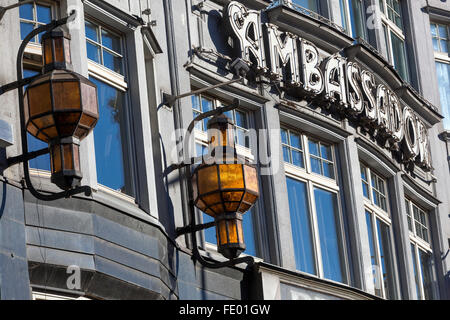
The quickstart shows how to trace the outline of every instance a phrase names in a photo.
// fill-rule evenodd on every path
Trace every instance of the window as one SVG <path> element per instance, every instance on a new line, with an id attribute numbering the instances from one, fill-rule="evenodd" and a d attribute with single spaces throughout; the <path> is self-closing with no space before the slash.
<path id="1" fill-rule="evenodd" d="M 317 0 L 291 0 L 291 1 L 295 8 L 299 6 L 301 7 L 317 13 L 319 13 L 319 5 Z"/>
<path id="2" fill-rule="evenodd" d="M 436 70 L 438 81 L 442 114 L 444 117 L 444 127 L 446 130 L 450 130 L 450 66 L 449 43 L 450 26 L 437 23 L 430 23 L 431 33 L 434 51 Z"/>
<path id="3" fill-rule="evenodd" d="M 407 55 L 406 56 L 405 36 L 403 30 L 403 25 L 401 7 L 401 2 L 398 0 L 379 0 L 379 5 L 381 12 L 382 24 L 385 37 L 388 58 L 404 81 L 409 81 L 409 75 Z"/>
<path id="4" fill-rule="evenodd" d="M 342 21 L 342 25 L 347 32 L 354 38 L 361 38 L 366 39 L 366 25 L 365 21 L 364 5 L 363 0 L 340 0 L 341 16 Z"/>
<path id="5" fill-rule="evenodd" d="M 386 180 L 376 173 L 371 168 L 360 162 L 361 178 L 363 191 L 366 220 L 372 265 L 373 269 L 373 277 L 375 290 L 375 294 L 386 299 L 396 299 L 395 270 L 393 263 L 393 245 L 391 239 L 391 227 L 392 223 L 389 214 L 389 209 L 387 200 L 387 196 Z"/>
<path id="6" fill-rule="evenodd" d="M 346 272 L 343 225 L 341 218 L 339 188 L 335 179 L 334 146 L 325 142 L 311 138 L 295 130 L 282 127 L 281 132 L 281 141 L 285 166 L 287 187 L 296 265 L 298 270 L 336 281 L 346 283 L 348 278 Z"/>
<path id="7" fill-rule="evenodd" d="M 239 155 L 244 157 L 251 162 L 254 158 L 250 150 L 251 144 L 249 132 L 250 128 L 250 113 L 242 109 L 236 110 L 236 109 L 225 113 L 234 123 L 236 148 Z M 244 239 L 246 246 L 244 253 L 250 255 L 255 256 L 259 255 L 256 242 L 255 233 L 255 227 L 256 216 L 258 212 L 256 203 L 251 209 L 243 215 L 243 227 Z M 193 117 L 194 118 L 203 113 L 227 104 L 222 101 L 203 95 L 192 95 L 191 98 Z M 206 118 L 196 123 L 194 132 L 195 142 L 196 156 L 204 155 L 208 153 L 207 123 L 210 118 Z M 216 233 L 214 228 L 209 228 L 204 230 L 204 238 L 208 247 L 215 249 L 216 241 Z M 202 212 L 203 223 L 215 221 L 212 217 Z"/>
<path id="8" fill-rule="evenodd" d="M 411 200 L 406 199 L 405 202 L 411 246 L 411 251 L 412 261 L 415 277 L 415 285 L 418 298 L 425 300 L 434 299 L 432 279 L 433 272 L 432 265 L 432 250 L 430 244 L 430 239 L 429 220 L 428 213 Z"/>
<path id="9" fill-rule="evenodd" d="M 430 23 L 433 46 L 435 52 L 449 53 L 449 26 L 441 24 L 435 23 Z"/>
<path id="10" fill-rule="evenodd" d="M 43 2 L 36 2 L 24 4 L 19 7 L 20 26 L 21 38 L 22 40 L 34 29 L 38 28 L 39 26 L 47 24 L 51 22 L 53 14 L 51 5 Z M 31 42 L 40 43 L 42 33 L 31 40 Z"/>
<path id="11" fill-rule="evenodd" d="M 235 109 L 224 113 L 234 122 L 235 136 L 235 142 L 238 146 L 250 149 L 249 122 L 249 112 L 239 109 Z M 214 99 L 204 95 L 191 95 L 191 101 L 193 113 L 193 118 L 194 118 L 201 114 L 226 105 L 227 104 L 217 99 Z M 206 133 L 207 129 L 207 123 L 210 118 L 205 118 L 203 121 L 195 123 L 195 128 L 200 131 L 195 134 L 200 135 L 202 131 L 205 136 L 199 138 L 202 140 L 207 141 Z M 254 158 L 248 153 L 245 155 L 249 158 Z"/>
<path id="12" fill-rule="evenodd" d="M 374 205 L 386 212 L 388 212 L 387 193 L 386 180 L 362 163 L 360 163 L 361 175 L 362 184 L 364 197 L 369 201 L 370 205 Z"/>
<path id="13" fill-rule="evenodd" d="M 97 174 L 97 182 L 107 191 L 114 191 L 133 196 L 134 192 L 131 158 L 132 153 L 131 149 L 129 128 L 128 123 L 129 113 L 126 92 L 127 88 L 122 76 L 116 72 L 121 72 L 122 56 L 114 60 L 111 49 L 121 51 L 122 40 L 120 36 L 114 35 L 104 27 L 94 24 L 86 20 L 86 34 L 89 77 L 91 81 L 95 83 L 97 87 L 99 110 L 99 119 L 93 131 Z M 102 64 L 115 72 L 111 72 L 103 67 L 99 69 L 93 61 Z M 93 53 L 96 49 L 100 60 L 93 60 Z"/>
<path id="14" fill-rule="evenodd" d="M 121 37 L 116 34 L 112 31 L 105 28 L 90 21 L 86 20 L 85 25 L 86 39 L 87 55 L 89 59 L 119 74 L 123 74 L 123 61 Z"/>

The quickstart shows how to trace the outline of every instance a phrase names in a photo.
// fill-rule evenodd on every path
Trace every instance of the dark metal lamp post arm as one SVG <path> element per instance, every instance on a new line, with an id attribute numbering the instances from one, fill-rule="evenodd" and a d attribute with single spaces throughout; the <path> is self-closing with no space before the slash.
<path id="1" fill-rule="evenodd" d="M 48 153 L 48 148 L 41 149 L 33 152 L 28 152 L 27 132 L 25 126 L 24 101 L 23 86 L 29 83 L 38 76 L 23 79 L 23 57 L 26 46 L 33 37 L 42 32 L 47 32 L 65 24 L 75 18 L 76 11 L 72 11 L 69 16 L 66 17 L 59 20 L 52 20 L 49 24 L 41 26 L 33 30 L 25 37 L 20 46 L 17 56 L 17 81 L 8 84 L 0 87 L 0 95 L 6 92 L 14 89 L 18 89 L 20 123 L 22 146 L 22 155 L 11 157 L 7 159 L 7 167 L 18 163 L 23 162 L 24 174 L 26 185 L 33 196 L 40 200 L 49 201 L 71 196 L 77 194 L 83 193 L 87 196 L 92 195 L 92 189 L 88 186 L 83 186 L 53 194 L 47 194 L 41 193 L 34 188 L 30 178 L 28 161 L 40 155 Z M 0 7 L 0 11 L 7 9 L 9 7 Z M 24 3 L 26 2 L 19 2 L 19 5 Z"/>

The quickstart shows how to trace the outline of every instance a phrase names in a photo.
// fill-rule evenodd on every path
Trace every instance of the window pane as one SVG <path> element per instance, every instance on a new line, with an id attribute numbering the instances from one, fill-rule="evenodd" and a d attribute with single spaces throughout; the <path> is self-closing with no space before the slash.
<path id="1" fill-rule="evenodd" d="M 97 85 L 99 110 L 99 119 L 94 131 L 94 138 L 97 174 L 97 181 L 101 184 L 113 189 L 128 193 L 125 183 L 124 169 L 124 156 L 122 143 L 127 140 L 124 138 L 125 131 L 123 127 L 124 107 L 124 94 L 120 91 L 94 78 L 90 80 Z"/>
<path id="2" fill-rule="evenodd" d="M 293 3 L 309 10 L 316 12 L 318 12 L 317 0 L 292 0 Z"/>
<path id="3" fill-rule="evenodd" d="M 112 54 L 105 50 L 103 50 L 103 65 L 108 68 L 118 73 L 122 73 L 122 58 Z"/>
<path id="4" fill-rule="evenodd" d="M 288 194 L 290 215 L 293 241 L 294 241 L 294 246 L 296 266 L 298 270 L 313 274 L 316 274 L 315 267 L 310 220 L 306 184 L 302 182 L 289 178 L 286 178 Z"/>
<path id="5" fill-rule="evenodd" d="M 364 7 L 362 4 L 361 0 L 350 0 L 350 4 L 349 4 L 351 20 L 352 30 L 352 36 L 355 38 L 360 37 L 364 39 L 366 38 L 365 35 L 365 26 L 364 11 Z"/>
<path id="6" fill-rule="evenodd" d="M 336 194 L 318 188 L 314 188 L 314 194 L 320 241 L 320 245 L 322 257 L 323 270 L 325 278 L 340 282 L 344 281 L 342 262 L 342 254 L 339 241 L 340 237 L 338 229 L 338 211 Z"/>
<path id="7" fill-rule="evenodd" d="M 287 130 L 283 129 L 281 129 L 281 139 L 282 143 L 287 144 L 288 144 Z"/>
<path id="8" fill-rule="evenodd" d="M 381 284 L 381 271 L 378 265 L 376 256 L 375 251 L 375 243 L 374 236 L 372 219 L 372 215 L 370 212 L 366 211 L 366 221 L 368 232 L 369 245 L 370 249 L 372 269 L 373 278 L 375 290 L 375 294 L 379 296 L 382 296 Z"/>
<path id="9" fill-rule="evenodd" d="M 447 26 L 443 25 L 438 25 L 439 37 L 443 39 L 448 39 L 447 28 Z"/>
<path id="10" fill-rule="evenodd" d="M 416 292 L 418 299 L 422 299 L 421 298 L 419 283 L 419 276 L 417 271 L 416 254 L 416 253 L 414 245 L 411 244 L 411 252 L 414 272 L 415 278 Z"/>
<path id="11" fill-rule="evenodd" d="M 37 13 L 37 21 L 41 23 L 46 24 L 50 23 L 52 19 L 51 14 L 51 8 L 46 6 L 38 5 L 36 5 Z"/>
<path id="12" fill-rule="evenodd" d="M 333 164 L 327 162 L 323 162 L 323 175 L 329 178 L 334 179 L 334 168 Z"/>
<path id="13" fill-rule="evenodd" d="M 293 164 L 299 167 L 304 168 L 303 153 L 293 149 L 291 150 L 292 154 L 292 164 Z"/>
<path id="14" fill-rule="evenodd" d="M 207 242 L 215 245 L 217 244 L 216 235 L 216 231 L 214 227 L 210 228 L 208 228 L 204 230 L 204 234 L 205 242 Z M 207 223 L 215 221 L 214 220 L 214 218 L 204 213 L 202 213 L 203 215 L 203 223 Z M 245 240 L 245 235 L 244 238 Z"/>
<path id="15" fill-rule="evenodd" d="M 291 161 L 290 159 L 289 148 L 285 146 L 283 146 L 283 160 L 286 162 L 290 163 Z"/>
<path id="16" fill-rule="evenodd" d="M 202 96 L 201 102 L 201 106 L 202 110 L 200 110 L 204 113 L 213 109 L 213 101 L 210 100 L 203 97 Z M 207 118 L 203 119 L 203 130 L 206 131 L 207 129 L 207 123 L 209 119 L 210 118 Z"/>
<path id="17" fill-rule="evenodd" d="M 321 156 L 324 159 L 331 161 L 333 160 L 332 157 L 331 146 L 329 146 L 321 144 L 320 146 Z"/>
<path id="18" fill-rule="evenodd" d="M 20 6 L 19 7 L 19 14 L 20 18 L 34 21 L 33 12 L 33 4 L 27 3 L 29 4 L 23 4 Z"/>
<path id="19" fill-rule="evenodd" d="M 310 154 L 317 156 L 319 156 L 319 147 L 318 143 L 311 141 L 309 141 L 308 146 L 309 146 L 309 150 Z"/>
<path id="20" fill-rule="evenodd" d="M 311 157 L 310 160 L 311 164 L 311 168 L 312 172 L 319 174 L 322 174 L 321 169 L 321 164 L 320 160 L 314 157 Z"/>
<path id="21" fill-rule="evenodd" d="M 253 208 L 243 215 L 243 227 L 244 239 L 246 247 L 244 253 L 249 255 L 256 256 L 257 256 L 256 246 L 255 241 L 255 235 L 254 226 L 253 222 L 255 218 L 254 217 L 256 213 L 256 207 L 251 207 Z"/>
<path id="22" fill-rule="evenodd" d="M 290 133 L 290 145 L 298 149 L 302 149 L 301 140 L 300 141 L 300 136 L 296 134 Z"/>
<path id="23" fill-rule="evenodd" d="M 102 29 L 102 45 L 114 51 L 114 52 L 121 53 L 120 42 L 120 37 L 116 36 L 112 34 L 108 31 L 104 29 Z"/>
<path id="24" fill-rule="evenodd" d="M 441 40 L 440 43 L 440 51 L 446 53 L 448 53 L 449 52 L 448 47 L 448 41 L 446 40 Z"/>
<path id="25" fill-rule="evenodd" d="M 419 256 L 421 267 L 421 271 L 422 281 L 424 292 L 424 298 L 427 300 L 433 299 L 432 281 L 431 270 L 431 255 L 419 249 Z"/>
<path id="26" fill-rule="evenodd" d="M 100 50 L 98 46 L 91 43 L 87 41 L 86 44 L 87 52 L 87 58 L 95 62 L 100 63 Z"/>
<path id="27" fill-rule="evenodd" d="M 34 25 L 32 23 L 28 23 L 22 22 L 21 21 L 20 26 L 21 40 L 25 39 L 26 36 L 34 29 Z M 31 42 L 35 42 L 34 38 L 33 40 L 32 38 Z"/>
<path id="28" fill-rule="evenodd" d="M 379 251 L 381 262 L 383 281 L 385 289 L 385 294 L 386 298 L 391 299 L 395 299 L 396 296 L 395 291 L 395 285 L 393 275 L 394 271 L 392 262 L 391 245 L 389 227 L 378 219 L 377 220 L 377 231 L 378 239 Z"/>
<path id="29" fill-rule="evenodd" d="M 98 27 L 88 21 L 85 21 L 85 29 L 86 37 L 96 42 L 99 42 L 98 35 Z"/>
<path id="30" fill-rule="evenodd" d="M 407 60 L 405 48 L 405 45 L 403 41 L 393 33 L 391 31 L 392 52 L 394 60 L 394 64 L 393 62 L 395 68 L 403 79 L 404 80 L 408 80 Z"/>
<path id="31" fill-rule="evenodd" d="M 444 128 L 450 131 L 450 64 L 436 62 L 436 66 L 437 74 L 439 89 L 440 96 L 441 112 L 444 117 Z"/>
<path id="32" fill-rule="evenodd" d="M 236 121 L 236 125 L 243 128 L 248 129 L 247 117 L 246 113 L 240 111 L 236 111 L 235 113 Z"/>

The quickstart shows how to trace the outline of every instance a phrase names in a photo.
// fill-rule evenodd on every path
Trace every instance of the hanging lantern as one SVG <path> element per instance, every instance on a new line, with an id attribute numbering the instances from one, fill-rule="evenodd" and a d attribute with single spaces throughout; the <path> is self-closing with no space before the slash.
<path id="1" fill-rule="evenodd" d="M 43 75 L 37 78 L 27 87 L 24 97 L 24 109 L 26 128 L 29 133 L 39 139 L 49 144 L 51 163 L 51 181 L 61 188 L 67 190 L 79 185 L 82 177 L 80 165 L 79 144 L 96 125 L 98 118 L 97 88 L 90 80 L 72 71 L 70 51 L 70 37 L 61 27 L 42 35 L 43 59 Z"/>
<path id="2" fill-rule="evenodd" d="M 256 167 L 238 156 L 234 147 L 234 126 L 230 119 L 223 115 L 213 117 L 208 123 L 209 154 L 213 157 L 212 161 L 209 160 L 198 166 L 194 171 L 192 180 L 194 205 L 201 210 L 215 219 L 218 251 L 230 259 L 238 257 L 241 252 L 245 250 L 242 225 L 242 215 L 254 205 L 259 195 L 258 183 Z"/>

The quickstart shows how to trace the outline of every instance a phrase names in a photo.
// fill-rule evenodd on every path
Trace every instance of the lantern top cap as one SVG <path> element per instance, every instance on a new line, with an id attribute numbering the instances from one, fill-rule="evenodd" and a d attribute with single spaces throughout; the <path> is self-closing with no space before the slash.
<path id="1" fill-rule="evenodd" d="M 232 125 L 234 124 L 233 121 L 224 114 L 222 112 L 222 114 L 214 116 L 214 117 L 210 119 L 207 123 L 207 129 L 211 128 L 212 127 L 217 124 L 222 125 L 230 124 Z"/>
<path id="2" fill-rule="evenodd" d="M 46 34 L 42 35 L 41 42 L 49 38 L 53 38 L 64 37 L 70 40 L 71 40 L 71 36 L 70 35 L 65 29 L 61 27 L 58 27 L 54 29 L 45 33 Z"/>

